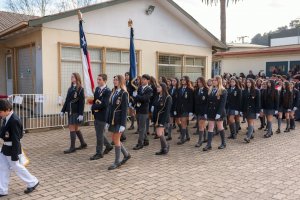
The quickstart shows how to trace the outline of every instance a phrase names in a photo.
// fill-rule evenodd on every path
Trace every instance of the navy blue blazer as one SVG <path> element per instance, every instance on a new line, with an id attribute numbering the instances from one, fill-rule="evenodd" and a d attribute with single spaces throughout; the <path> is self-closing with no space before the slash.
<path id="1" fill-rule="evenodd" d="M 12 146 L 3 145 L 1 149 L 1 152 L 6 156 L 11 156 L 11 160 L 14 161 L 18 161 L 19 159 L 18 155 L 19 156 L 22 152 L 20 140 L 23 136 L 23 127 L 21 122 L 18 116 L 17 116 L 14 112 L 8 121 L 7 121 L 6 125 L 1 127 L 0 134 L 0 138 L 2 138 L 4 142 L 12 142 Z"/>
<path id="2" fill-rule="evenodd" d="M 116 91 L 113 92 L 110 98 L 109 103 L 109 112 L 108 119 L 107 123 L 111 125 L 117 126 L 119 126 L 117 125 L 126 127 L 127 113 L 128 106 L 129 102 L 128 103 L 129 96 L 127 92 L 122 89 L 115 95 Z"/>
<path id="3" fill-rule="evenodd" d="M 111 95 L 111 91 L 107 86 L 101 90 L 98 86 L 95 90 L 94 95 L 94 99 L 93 104 L 91 108 L 92 112 L 94 115 L 95 120 L 100 120 L 98 121 L 106 122 L 107 120 L 108 114 L 109 100 Z"/>
<path id="4" fill-rule="evenodd" d="M 85 98 L 84 93 L 84 89 L 81 87 L 77 89 L 77 88 L 72 86 L 72 87 L 69 88 L 68 91 L 67 95 L 66 100 L 62 109 L 61 112 L 64 112 L 62 113 L 68 112 L 69 115 L 73 114 L 77 113 L 75 114 L 83 115 L 84 110 Z"/>
<path id="5" fill-rule="evenodd" d="M 194 113 L 197 115 L 205 116 L 203 115 L 207 114 L 208 97 L 208 89 L 204 88 L 200 91 L 200 88 L 198 88 L 194 93 Z"/>

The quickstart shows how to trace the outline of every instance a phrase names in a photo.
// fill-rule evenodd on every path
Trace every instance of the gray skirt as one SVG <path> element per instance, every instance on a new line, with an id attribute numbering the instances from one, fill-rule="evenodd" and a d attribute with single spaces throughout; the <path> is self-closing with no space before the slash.
<path id="1" fill-rule="evenodd" d="M 227 110 L 227 116 L 234 115 L 235 115 L 235 110 L 229 110 L 231 109 Z"/>
<path id="2" fill-rule="evenodd" d="M 245 118 L 248 119 L 256 119 L 256 114 L 254 113 L 245 113 Z"/>
<path id="3" fill-rule="evenodd" d="M 108 131 L 114 133 L 118 133 L 120 128 L 120 125 L 109 125 Z"/>
<path id="4" fill-rule="evenodd" d="M 273 109 L 264 109 L 263 111 L 265 115 L 274 115 L 275 114 L 275 110 Z"/>
<path id="5" fill-rule="evenodd" d="M 79 115 L 78 113 L 73 113 L 75 114 L 68 115 L 68 125 L 78 125 L 82 123 L 80 122 L 76 119 L 80 116 Z"/>
<path id="6" fill-rule="evenodd" d="M 197 115 L 197 121 L 202 120 L 207 120 L 204 115 Z"/>

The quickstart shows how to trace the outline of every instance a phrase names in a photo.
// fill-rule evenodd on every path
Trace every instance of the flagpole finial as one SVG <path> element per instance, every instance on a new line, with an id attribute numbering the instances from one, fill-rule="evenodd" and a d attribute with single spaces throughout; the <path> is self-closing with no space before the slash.
<path id="1" fill-rule="evenodd" d="M 129 19 L 128 23 L 128 27 L 130 27 L 131 28 L 133 24 L 133 23 L 132 19 Z"/>
<path id="2" fill-rule="evenodd" d="M 82 21 L 83 19 L 82 14 L 80 10 L 79 9 L 77 15 L 78 13 L 78 17 L 79 21 Z"/>

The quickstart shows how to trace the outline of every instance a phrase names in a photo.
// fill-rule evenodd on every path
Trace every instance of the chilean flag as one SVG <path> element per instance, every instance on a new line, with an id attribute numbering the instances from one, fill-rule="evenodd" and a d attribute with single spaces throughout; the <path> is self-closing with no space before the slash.
<path id="1" fill-rule="evenodd" d="M 83 67 L 83 71 L 84 77 L 83 75 L 84 81 L 84 87 L 86 92 L 85 93 L 87 97 L 91 97 L 93 96 L 94 86 L 94 82 L 92 74 L 91 66 L 90 61 L 90 56 L 87 49 L 87 45 L 86 38 L 84 33 L 82 24 L 82 20 L 80 20 L 79 23 L 80 35 L 80 39 L 81 55 Z"/>

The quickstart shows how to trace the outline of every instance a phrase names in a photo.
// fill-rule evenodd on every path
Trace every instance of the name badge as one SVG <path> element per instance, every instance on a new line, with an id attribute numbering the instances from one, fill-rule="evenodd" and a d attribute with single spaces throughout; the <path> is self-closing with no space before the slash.
<path id="1" fill-rule="evenodd" d="M 234 94 L 234 96 L 237 96 L 237 91 L 235 91 Z"/>
<path id="2" fill-rule="evenodd" d="M 203 95 L 202 100 L 205 100 L 205 96 L 204 97 Z"/>
<path id="3" fill-rule="evenodd" d="M 5 136 L 3 136 L 7 139 L 8 139 L 10 135 L 9 132 L 5 132 Z"/>
<path id="4" fill-rule="evenodd" d="M 136 104 L 138 108 L 139 107 L 141 106 L 141 103 L 138 103 Z"/>
<path id="5" fill-rule="evenodd" d="M 121 101 L 119 96 L 116 102 L 117 106 L 118 105 L 122 102 Z"/>
<path id="6" fill-rule="evenodd" d="M 74 98 L 77 98 L 77 92 L 74 93 Z"/>
<path id="7" fill-rule="evenodd" d="M 187 92 L 185 92 L 185 96 L 183 97 L 187 98 L 188 97 Z"/>

